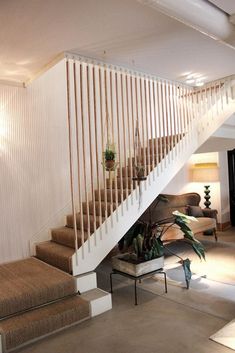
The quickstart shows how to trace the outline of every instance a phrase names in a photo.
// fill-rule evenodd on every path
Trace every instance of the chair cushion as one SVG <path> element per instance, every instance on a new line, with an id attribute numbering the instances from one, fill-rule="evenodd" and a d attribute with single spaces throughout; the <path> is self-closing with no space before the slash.
<path id="1" fill-rule="evenodd" d="M 195 206 L 187 205 L 188 209 L 188 213 L 190 216 L 199 217 L 203 217 L 204 215 L 202 210 L 200 206 Z"/>

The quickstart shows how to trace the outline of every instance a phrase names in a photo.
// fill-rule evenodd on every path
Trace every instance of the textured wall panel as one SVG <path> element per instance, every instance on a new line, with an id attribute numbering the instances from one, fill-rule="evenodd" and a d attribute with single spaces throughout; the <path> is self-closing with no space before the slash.
<path id="1" fill-rule="evenodd" d="M 29 255 L 29 241 L 47 236 L 49 228 L 63 222 L 63 216 L 66 212 L 70 203 L 67 124 L 65 63 L 62 61 L 26 88 L 0 86 L 0 157 L 1 161 L 0 176 L 0 192 L 1 196 L 0 209 L 0 263 L 24 257 Z"/>

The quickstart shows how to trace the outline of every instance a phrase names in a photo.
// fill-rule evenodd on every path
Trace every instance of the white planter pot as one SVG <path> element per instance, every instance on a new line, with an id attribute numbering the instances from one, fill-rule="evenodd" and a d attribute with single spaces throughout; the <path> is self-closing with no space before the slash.
<path id="1" fill-rule="evenodd" d="M 161 269 L 162 267 L 163 269 L 164 262 L 164 258 L 163 256 L 155 259 L 143 262 L 138 264 L 134 264 L 125 260 L 122 259 L 127 256 L 124 253 L 123 255 L 119 255 L 112 258 L 112 268 L 119 271 L 126 273 L 133 276 L 137 277 L 144 274 Z"/>

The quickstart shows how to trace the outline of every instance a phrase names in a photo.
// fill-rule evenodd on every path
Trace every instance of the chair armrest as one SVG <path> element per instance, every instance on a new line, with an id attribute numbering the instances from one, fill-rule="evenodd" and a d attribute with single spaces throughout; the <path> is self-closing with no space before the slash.
<path id="1" fill-rule="evenodd" d="M 215 209 L 202 209 L 204 217 L 207 217 L 217 219 L 217 217 L 218 211 Z"/>

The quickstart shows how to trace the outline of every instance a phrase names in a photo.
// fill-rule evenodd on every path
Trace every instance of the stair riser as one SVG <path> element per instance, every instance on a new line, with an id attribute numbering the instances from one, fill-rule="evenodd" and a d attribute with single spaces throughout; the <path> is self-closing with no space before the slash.
<path id="1" fill-rule="evenodd" d="M 102 201 L 101 203 L 101 207 L 100 209 L 99 203 L 96 202 L 94 207 L 93 203 L 90 203 L 89 206 L 89 214 L 92 215 L 100 216 L 105 217 L 106 213 L 106 208 L 104 203 Z M 107 215 L 109 216 L 111 213 L 111 204 L 107 202 Z M 83 214 L 87 214 L 87 207 L 84 207 L 83 210 Z M 115 210 L 115 203 L 113 206 L 113 210 Z"/>
<path id="2" fill-rule="evenodd" d="M 131 176 L 131 169 L 129 168 L 127 169 L 126 170 L 124 166 L 122 169 L 122 177 L 124 180 L 126 176 L 126 172 L 129 179 Z M 132 177 L 134 177 L 136 173 L 136 169 L 134 165 L 134 161 L 133 163 L 132 173 Z M 146 166 L 146 170 L 150 169 L 151 172 L 153 169 L 153 165 L 152 167 L 151 161 L 149 166 L 149 168 L 147 164 Z M 121 173 L 119 169 L 117 173 L 118 178 L 120 178 L 120 175 Z M 146 159 L 146 163 L 148 162 Z"/>
<path id="3" fill-rule="evenodd" d="M 114 204 L 116 201 L 116 197 L 115 190 L 113 189 L 111 194 L 111 190 L 109 189 L 107 189 L 106 192 L 107 202 L 111 202 L 111 198 Z M 102 190 L 101 195 L 101 201 L 105 201 L 105 194 L 104 190 Z M 118 202 L 121 202 L 122 198 L 121 197 L 121 193 L 122 192 L 118 191 L 118 195 L 117 196 Z M 95 200 L 98 201 L 99 199 L 98 193 L 95 193 Z M 124 200 L 126 196 L 127 195 L 123 193 L 123 198 Z M 131 190 L 129 190 L 129 195 L 131 192 Z M 112 198 L 111 196 L 112 194 Z"/>
<path id="4" fill-rule="evenodd" d="M 94 232 L 95 230 L 95 225 L 96 223 L 96 229 L 99 228 L 99 219 L 100 218 L 96 217 L 96 220 L 94 221 L 92 216 L 88 218 L 90 218 L 88 224 L 88 220 L 87 215 L 83 215 L 83 230 L 87 232 L 90 228 L 90 232 Z M 73 228 L 74 226 L 73 218 L 69 216 L 67 218 L 67 227 Z M 81 220 L 80 217 L 77 217 L 76 224 L 77 222 L 77 229 L 82 230 Z M 93 223 L 95 222 L 95 224 Z"/>
<path id="5" fill-rule="evenodd" d="M 115 188 L 117 184 L 117 188 L 120 189 L 122 184 L 123 189 L 124 188 L 132 189 L 131 188 L 132 185 L 133 187 L 133 180 L 129 178 L 129 179 L 124 176 L 122 176 L 122 181 L 120 178 L 114 179 L 113 179 L 111 183 L 108 179 L 106 186 L 107 184 L 107 188 L 109 189 L 112 188 L 110 187 Z"/>

